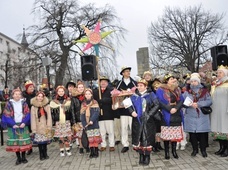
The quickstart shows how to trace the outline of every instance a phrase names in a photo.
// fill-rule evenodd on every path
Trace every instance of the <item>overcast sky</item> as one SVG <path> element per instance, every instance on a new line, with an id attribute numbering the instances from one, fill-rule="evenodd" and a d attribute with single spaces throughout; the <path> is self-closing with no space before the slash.
<path id="1" fill-rule="evenodd" d="M 126 65 L 132 67 L 132 74 L 133 78 L 137 73 L 136 56 L 136 51 L 141 47 L 148 47 L 147 30 L 150 25 L 150 23 L 156 21 L 158 17 L 162 15 L 164 10 L 166 6 L 183 8 L 196 5 L 202 4 L 203 9 L 211 11 L 213 13 L 227 13 L 228 5 L 228 0 L 84 0 L 83 3 L 91 2 L 96 3 L 98 7 L 107 4 L 112 5 L 115 9 L 118 16 L 121 20 L 123 27 L 127 29 L 129 34 L 125 35 L 126 39 L 123 46 L 120 50 L 121 56 L 118 56 L 118 66 L 120 71 L 121 66 Z M 34 17 L 31 13 L 32 8 L 34 0 L 0 0 L 0 32 L 16 40 L 20 42 L 21 40 L 16 39 L 16 35 L 22 33 L 23 24 L 26 28 L 34 24 Z M 228 14 L 226 14 L 225 19 L 225 25 L 228 26 Z"/>

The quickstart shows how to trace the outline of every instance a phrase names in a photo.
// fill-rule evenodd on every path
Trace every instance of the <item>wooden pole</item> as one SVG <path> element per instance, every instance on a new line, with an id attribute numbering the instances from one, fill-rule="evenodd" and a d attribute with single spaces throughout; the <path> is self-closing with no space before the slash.
<path id="1" fill-rule="evenodd" d="M 96 68 L 98 79 L 98 87 L 99 99 L 103 98 L 102 97 L 101 95 L 100 82 L 100 77 L 98 65 L 98 61 L 99 57 L 97 55 L 96 60 Z M 103 111 L 101 108 L 100 111 L 101 115 L 103 115 Z"/>

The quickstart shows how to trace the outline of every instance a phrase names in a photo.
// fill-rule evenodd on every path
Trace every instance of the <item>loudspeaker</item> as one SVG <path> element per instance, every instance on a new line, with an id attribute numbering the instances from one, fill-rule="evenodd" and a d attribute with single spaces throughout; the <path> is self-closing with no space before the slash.
<path id="1" fill-rule="evenodd" d="M 85 56 L 81 56 L 81 68 L 82 76 L 82 80 L 87 81 L 97 80 L 97 71 L 96 67 L 97 65 L 96 56 L 92 55 L 83 55 Z"/>
<path id="2" fill-rule="evenodd" d="M 218 66 L 222 65 L 224 66 L 228 66 L 228 62 L 227 47 L 226 45 L 222 45 L 218 46 L 215 46 L 211 48 L 212 65 L 212 69 L 215 70 L 217 70 Z"/>

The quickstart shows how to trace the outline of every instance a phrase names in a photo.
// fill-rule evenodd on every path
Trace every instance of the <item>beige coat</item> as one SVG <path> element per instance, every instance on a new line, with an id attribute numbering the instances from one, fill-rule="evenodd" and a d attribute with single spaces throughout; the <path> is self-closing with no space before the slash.
<path id="1" fill-rule="evenodd" d="M 31 128 L 33 133 L 43 134 L 44 135 L 50 132 L 52 127 L 52 118 L 51 116 L 50 107 L 48 103 L 49 102 L 47 97 L 44 97 L 44 99 L 42 103 L 38 103 L 38 100 L 37 102 L 36 97 L 35 97 L 31 99 L 32 108 L 31 109 Z M 41 116 L 39 121 L 38 114 L 38 107 L 43 107 L 47 114 L 47 120 L 45 116 Z"/>

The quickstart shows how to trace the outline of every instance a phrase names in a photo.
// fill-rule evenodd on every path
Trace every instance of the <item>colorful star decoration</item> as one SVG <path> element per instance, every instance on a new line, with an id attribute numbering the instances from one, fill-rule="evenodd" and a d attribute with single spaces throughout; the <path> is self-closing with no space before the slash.
<path id="1" fill-rule="evenodd" d="M 95 28 L 94 27 L 94 31 L 89 30 L 88 28 L 83 25 L 82 27 L 84 30 L 86 34 L 86 37 L 84 37 L 80 39 L 75 41 L 76 44 L 78 42 L 83 43 L 87 43 L 85 47 L 82 51 L 83 52 L 92 47 L 93 46 L 95 50 L 96 54 L 96 56 L 99 56 L 99 45 L 102 45 L 113 50 L 108 44 L 103 41 L 104 38 L 113 32 L 115 31 L 100 32 L 100 30 L 101 20 L 99 20 Z"/>

